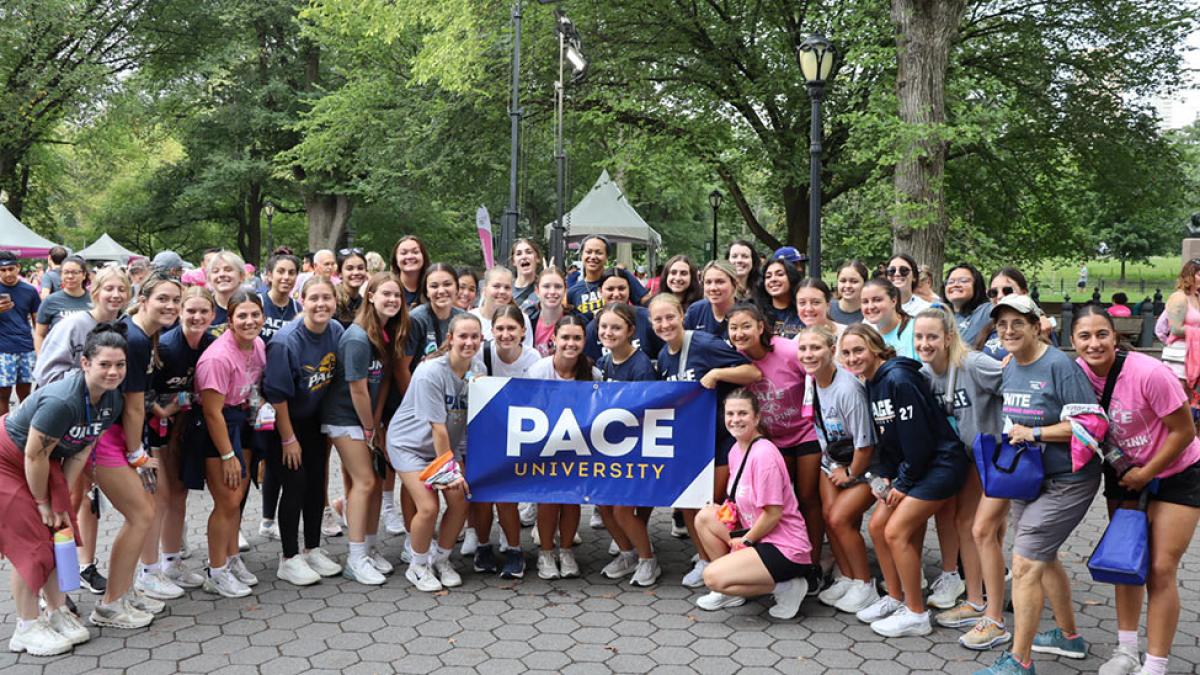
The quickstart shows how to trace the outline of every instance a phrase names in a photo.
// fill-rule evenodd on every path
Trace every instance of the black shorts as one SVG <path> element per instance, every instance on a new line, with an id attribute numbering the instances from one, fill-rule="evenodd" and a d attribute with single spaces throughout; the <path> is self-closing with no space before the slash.
<path id="1" fill-rule="evenodd" d="M 1200 509 L 1200 461 L 1167 478 L 1158 479 L 1157 491 L 1150 493 L 1149 501 L 1161 501 Z M 1120 486 L 1118 477 L 1107 463 L 1103 465 L 1104 485 L 1103 493 L 1106 499 L 1120 501 L 1133 501 L 1138 499 L 1139 495 Z"/>
<path id="2" fill-rule="evenodd" d="M 775 545 L 763 542 L 754 544 L 754 548 L 775 582 L 779 583 L 798 578 L 807 578 L 811 570 L 812 565 L 793 562 L 781 553 Z"/>
<path id="3" fill-rule="evenodd" d="M 797 445 L 785 447 L 779 447 L 780 454 L 786 458 L 796 458 L 821 453 L 821 447 L 818 441 L 810 441 L 808 442 L 803 442 Z"/>

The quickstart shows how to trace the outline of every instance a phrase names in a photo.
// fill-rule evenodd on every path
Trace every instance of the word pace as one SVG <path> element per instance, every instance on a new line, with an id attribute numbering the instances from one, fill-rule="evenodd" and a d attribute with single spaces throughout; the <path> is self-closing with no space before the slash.
<path id="1" fill-rule="evenodd" d="M 547 413 L 539 408 L 524 406 L 509 406 L 508 411 L 506 456 L 520 457 L 524 446 L 534 445 L 539 447 L 538 457 L 552 458 L 561 453 L 569 453 L 583 458 L 597 454 L 610 458 L 624 457 L 640 447 L 640 457 L 647 459 L 669 459 L 675 456 L 673 421 L 675 417 L 675 409 L 645 409 L 640 411 L 640 417 L 627 410 L 614 408 L 603 410 L 594 416 L 587 433 L 580 425 L 573 411 L 569 408 L 562 410 L 552 428 Z"/>

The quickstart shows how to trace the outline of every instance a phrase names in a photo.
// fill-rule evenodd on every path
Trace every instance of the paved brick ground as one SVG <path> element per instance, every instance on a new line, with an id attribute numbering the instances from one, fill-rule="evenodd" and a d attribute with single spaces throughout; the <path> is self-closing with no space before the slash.
<path id="1" fill-rule="evenodd" d="M 656 514 L 653 526 L 661 560 L 667 572 L 658 588 L 636 590 L 603 578 L 599 571 L 607 561 L 608 537 L 585 528 L 579 555 L 585 578 L 548 582 L 537 579 L 531 563 L 526 579 L 516 583 L 464 573 L 465 586 L 437 596 L 416 592 L 400 575 L 372 590 L 336 577 L 301 591 L 274 578 L 279 544 L 250 536 L 254 548 L 246 557 L 249 567 L 262 580 L 251 597 L 232 601 L 196 591 L 175 602 L 145 631 L 92 628 L 93 639 L 69 655 L 48 660 L 0 652 L 0 671 L 7 673 L 127 672 L 138 675 L 179 672 L 288 674 L 306 672 L 391 673 L 632 673 L 871 673 L 969 673 L 996 658 L 994 652 L 975 654 L 956 645 L 957 631 L 938 629 L 929 637 L 885 641 L 853 618 L 809 600 L 796 620 L 781 623 L 767 616 L 768 599 L 716 614 L 702 611 L 692 604 L 700 594 L 678 585 L 691 553 L 690 545 L 667 537 L 666 511 Z M 1094 672 L 1109 655 L 1115 636 L 1115 611 L 1110 587 L 1090 583 L 1083 561 L 1104 528 L 1100 502 L 1069 543 L 1063 556 L 1072 575 L 1079 625 L 1093 645 L 1087 660 L 1037 658 L 1041 674 Z M 1172 672 L 1196 672 L 1200 661 L 1200 545 L 1193 543 L 1180 572 L 1184 608 L 1172 655 Z M 13 604 L 8 595 L 8 565 L 0 562 L 0 639 L 7 641 L 13 627 Z M 192 545 L 202 547 L 208 499 L 193 492 L 189 523 Z M 384 552 L 398 565 L 400 537 L 384 539 Z M 258 497 L 253 494 L 245 532 L 257 531 Z M 343 536 L 326 547 L 343 559 L 347 548 Z M 104 519 L 104 543 L 116 529 L 116 517 Z M 83 597 L 81 611 L 90 612 L 95 596 Z M 204 553 L 196 553 L 189 563 L 201 567 Z M 937 548 L 931 532 L 926 551 Z"/>

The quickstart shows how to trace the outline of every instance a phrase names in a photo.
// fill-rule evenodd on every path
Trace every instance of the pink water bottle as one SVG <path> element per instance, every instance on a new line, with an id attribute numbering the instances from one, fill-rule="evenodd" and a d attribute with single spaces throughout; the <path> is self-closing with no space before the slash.
<path id="1" fill-rule="evenodd" d="M 80 573 L 74 535 L 71 527 L 64 527 L 56 532 L 53 538 L 57 581 L 60 591 L 65 593 L 77 590 L 81 587 Z"/>

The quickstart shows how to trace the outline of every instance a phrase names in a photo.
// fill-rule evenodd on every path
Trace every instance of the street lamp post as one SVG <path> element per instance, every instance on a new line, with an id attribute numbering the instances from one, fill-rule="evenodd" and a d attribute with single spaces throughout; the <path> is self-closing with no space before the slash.
<path id="1" fill-rule="evenodd" d="M 708 196 L 713 218 L 712 243 L 711 259 L 715 261 L 718 255 L 718 212 L 723 200 L 723 194 L 718 190 L 714 189 Z"/>
<path id="2" fill-rule="evenodd" d="M 811 159 L 809 231 L 809 276 L 819 278 L 821 273 L 821 245 L 820 240 L 821 226 L 821 158 L 823 133 L 821 115 L 821 106 L 826 82 L 831 79 L 837 55 L 837 51 L 833 44 L 822 35 L 815 34 L 808 37 L 797 49 L 797 56 L 802 73 L 806 80 L 811 104 L 810 152 Z"/>
<path id="3" fill-rule="evenodd" d="M 563 135 L 564 96 L 566 83 L 564 75 L 565 65 L 569 60 L 574 73 L 571 81 L 577 81 L 585 75 L 588 64 L 581 51 L 581 41 L 573 23 L 561 10 L 556 10 L 556 30 L 559 40 L 559 77 L 555 84 L 556 96 L 556 150 L 555 154 L 557 167 L 557 217 L 551 234 L 550 255 L 555 264 L 565 268 L 565 234 L 564 222 L 565 200 L 565 178 L 566 158 Z"/>
<path id="4" fill-rule="evenodd" d="M 273 236 L 273 225 L 272 223 L 275 212 L 275 206 L 272 201 L 268 199 L 265 203 L 263 209 L 265 216 L 266 214 L 268 229 L 268 251 L 270 255 L 275 251 Z"/>
<path id="5" fill-rule="evenodd" d="M 497 248 L 502 258 L 507 255 L 516 239 L 519 216 L 518 201 L 518 171 L 520 123 L 523 116 L 519 101 L 522 0 L 514 0 L 512 10 L 512 22 L 514 34 L 510 104 L 509 108 L 511 145 L 510 158 L 509 201 L 502 218 Z"/>

